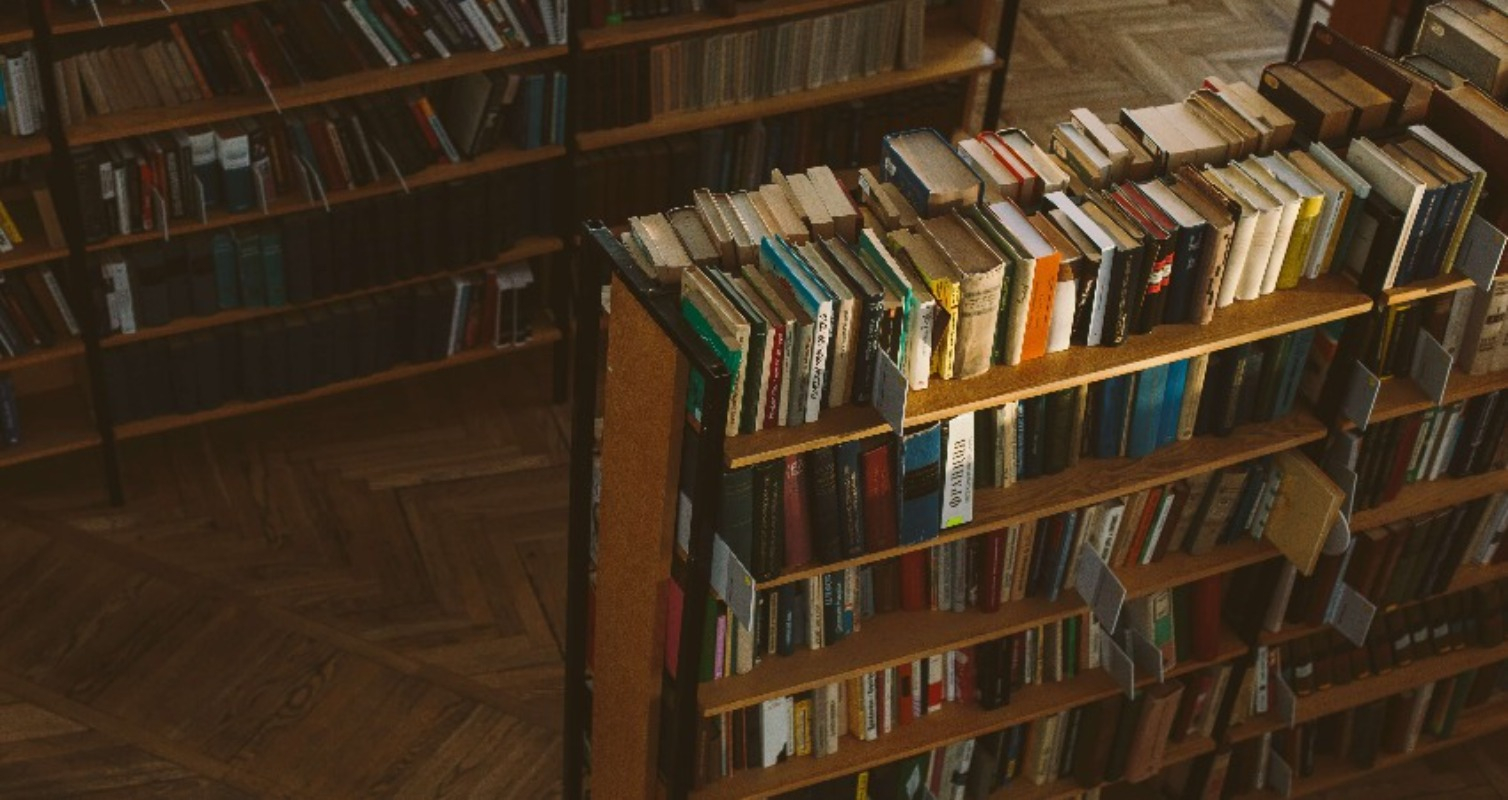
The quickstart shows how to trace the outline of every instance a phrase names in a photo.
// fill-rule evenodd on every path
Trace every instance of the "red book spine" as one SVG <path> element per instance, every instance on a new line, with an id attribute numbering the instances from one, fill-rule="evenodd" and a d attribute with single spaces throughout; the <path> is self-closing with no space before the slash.
<path id="1" fill-rule="evenodd" d="M 900 557 L 901 571 L 901 588 L 902 610 L 907 611 L 927 611 L 931 606 L 928 585 L 929 560 L 927 550 L 907 552 Z"/>
<path id="2" fill-rule="evenodd" d="M 784 534 L 785 542 L 785 568 L 794 568 L 810 563 L 812 556 L 806 504 L 806 478 L 801 454 L 786 456 L 783 489 Z"/>
<path id="3" fill-rule="evenodd" d="M 898 543 L 898 537 L 896 521 L 897 506 L 892 475 L 892 448 L 886 443 L 861 454 L 863 475 L 865 536 L 865 545 L 868 552 L 874 553 L 896 547 Z"/>
<path id="4" fill-rule="evenodd" d="M 897 667 L 899 696 L 897 704 L 897 720 L 900 725 L 905 725 L 915 720 L 915 711 L 913 705 L 912 685 L 913 677 L 913 663 L 903 663 Z"/>
<path id="5" fill-rule="evenodd" d="M 1191 643 L 1191 655 L 1195 661 L 1212 661 L 1219 656 L 1220 635 L 1221 593 L 1222 589 L 1221 576 L 1215 575 L 1203 579 L 1194 583 L 1191 594 L 1193 639 Z"/>
<path id="6" fill-rule="evenodd" d="M 966 703 L 976 702 L 977 681 L 975 655 L 975 648 L 971 646 L 958 651 L 956 659 L 958 673 L 957 680 L 959 702 Z"/>
<path id="7" fill-rule="evenodd" d="M 1407 468 L 1424 416 L 1417 413 L 1410 418 L 1394 452 L 1394 458 L 1383 493 L 1383 502 L 1394 500 L 1402 487 Z"/>
<path id="8" fill-rule="evenodd" d="M 982 610 L 991 613 L 998 611 L 1001 603 L 1001 589 L 1006 533 L 1002 529 L 988 533 L 984 540 L 984 553 L 978 564 L 979 602 Z"/>
<path id="9" fill-rule="evenodd" d="M 766 411 L 763 423 L 765 428 L 773 428 L 779 426 L 779 402 L 783 388 L 783 347 L 786 333 L 784 325 L 770 328 L 772 340 L 771 358 L 767 386 Z"/>

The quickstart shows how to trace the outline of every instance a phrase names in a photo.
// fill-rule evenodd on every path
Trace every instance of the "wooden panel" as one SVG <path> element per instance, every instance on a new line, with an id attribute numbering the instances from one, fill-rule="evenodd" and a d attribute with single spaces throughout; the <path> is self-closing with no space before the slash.
<path id="1" fill-rule="evenodd" d="M 723 33 L 732 28 L 759 23 L 771 24 L 784 19 L 818 13 L 829 13 L 851 6 L 864 4 L 869 0 L 746 0 L 736 3 L 732 17 L 709 10 L 696 13 L 632 20 L 600 28 L 582 28 L 577 34 L 581 50 L 588 51 L 676 38 L 698 33 Z"/>
<path id="2" fill-rule="evenodd" d="M 63 259 L 69 254 L 66 248 L 53 248 L 40 238 L 34 237 L 15 247 L 12 251 L 0 255 L 0 271 L 12 270 L 45 262 Z"/>
<path id="3" fill-rule="evenodd" d="M 373 294 L 390 291 L 431 281 L 435 279 L 558 252 L 564 248 L 563 241 L 555 237 L 534 236 L 521 239 L 511 248 L 495 258 L 457 269 L 430 273 L 395 282 L 322 298 L 303 304 L 268 307 L 236 309 L 200 317 L 185 317 L 161 326 L 140 329 L 133 334 L 117 334 L 105 337 L 100 341 L 103 347 L 117 347 L 151 339 L 188 333 L 195 331 L 318 307 Z"/>
<path id="4" fill-rule="evenodd" d="M 84 450 L 101 443 L 93 419 L 79 391 L 64 389 L 55 391 L 21 395 L 18 405 L 23 437 L 20 445 L 0 448 L 0 468 L 48 457 Z"/>
<path id="5" fill-rule="evenodd" d="M 364 95 L 436 81 L 485 70 L 502 69 L 564 56 L 568 49 L 563 46 L 499 51 L 495 53 L 458 53 L 447 59 L 435 59 L 383 70 L 370 70 L 298 86 L 280 87 L 274 90 L 279 106 L 285 111 L 354 96 Z M 69 144 L 75 146 L 181 128 L 193 127 L 230 119 L 274 112 L 274 106 L 267 98 L 254 94 L 210 98 L 170 109 L 146 108 L 95 117 L 72 126 L 65 131 Z"/>
<path id="6" fill-rule="evenodd" d="M 1370 530 L 1400 520 L 1460 504 L 1473 499 L 1508 489 L 1508 470 L 1494 470 L 1483 474 L 1461 478 L 1444 477 L 1434 481 L 1419 482 L 1404 486 L 1393 500 L 1370 509 L 1356 511 L 1351 520 L 1352 529 L 1356 531 Z"/>
<path id="7" fill-rule="evenodd" d="M 1175 443 L 1142 458 L 1086 459 L 1058 474 L 1025 481 L 1006 488 L 977 489 L 975 493 L 974 522 L 944 532 L 935 539 L 918 544 L 894 548 L 828 564 L 814 565 L 792 570 L 759 586 L 769 588 L 839 569 L 883 560 L 905 553 L 979 535 L 1014 524 L 1081 507 L 1323 439 L 1328 429 L 1308 412 L 1300 410 L 1282 420 L 1243 426 L 1227 437 L 1206 436 Z"/>
<path id="8" fill-rule="evenodd" d="M 1383 292 L 1381 303 L 1391 306 L 1418 300 L 1467 288 L 1473 285 L 1471 279 L 1459 273 L 1452 272 L 1429 279 L 1390 289 Z"/>
<path id="9" fill-rule="evenodd" d="M 883 94 L 887 94 L 969 75 L 994 68 L 998 62 L 993 49 L 957 26 L 928 32 L 921 66 L 910 70 L 899 70 L 824 87 L 710 109 L 669 114 L 644 123 L 576 134 L 576 141 L 581 150 L 592 150 L 776 115 Z"/>
<path id="10" fill-rule="evenodd" d="M 36 135 L 25 137 L 16 137 L 0 135 L 0 163 L 47 154 L 50 150 L 50 143 L 44 135 Z"/>
<path id="11" fill-rule="evenodd" d="M 1061 683 L 1032 686 L 1012 693 L 1011 704 L 989 712 L 973 704 L 950 704 L 938 713 L 924 717 L 873 741 L 863 742 L 845 736 L 837 752 L 823 758 L 793 758 L 767 769 L 746 770 L 692 792 L 695 800 L 750 800 L 800 788 L 928 751 L 1109 697 L 1121 691 L 1105 671 L 1096 670 Z M 1243 656 L 1248 650 L 1231 632 L 1224 631 L 1219 656 L 1212 662 L 1184 662 L 1168 672 L 1168 678 L 1176 677 Z M 1139 679 L 1138 686 L 1150 686 L 1156 679 Z"/>
<path id="12" fill-rule="evenodd" d="M 598 572 L 596 594 L 594 662 L 607 668 L 595 671 L 592 719 L 593 730 L 592 767 L 594 774 L 609 777 L 625 797 L 651 797 L 657 781 L 656 751 L 660 699 L 665 663 L 664 591 L 671 567 L 687 368 L 674 345 L 616 276 L 612 286 L 611 344 L 607 356 L 598 554 L 599 563 L 613 565 Z M 700 614 L 693 609 L 687 613 L 694 621 Z"/>
<path id="13" fill-rule="evenodd" d="M 460 179 L 558 158 L 566 153 L 563 147 L 549 146 L 526 150 L 504 148 L 484 154 L 471 161 L 433 165 L 406 178 L 406 185 L 411 189 Z M 171 236 L 181 236 L 241 224 L 250 224 L 281 216 L 324 208 L 322 203 L 307 201 L 301 192 L 292 192 L 269 204 L 268 213 L 264 214 L 258 209 L 245 212 L 211 214 L 206 223 L 195 220 L 172 220 L 169 230 Z M 402 192 L 404 186 L 393 180 L 384 180 L 350 190 L 335 192 L 327 197 L 332 206 Z M 135 244 L 162 240 L 162 232 L 146 232 L 112 237 L 101 242 L 88 245 L 87 250 L 94 252 Z"/>
<path id="14" fill-rule="evenodd" d="M 1038 597 L 1004 604 L 999 612 L 891 612 L 863 621 L 862 630 L 834 646 L 770 658 L 752 672 L 707 683 L 698 691 L 704 717 L 792 694 L 947 651 L 967 647 L 1078 614 L 1088 609 L 1070 586 L 1055 603 Z M 1157 564 L 1116 570 L 1133 598 L 1276 557 L 1275 551 L 1264 542 L 1244 541 L 1216 548 L 1202 555 L 1171 554 Z"/>
<path id="15" fill-rule="evenodd" d="M 141 3 L 131 7 L 122 7 L 106 2 L 98 2 L 98 9 L 106 27 L 113 27 L 151 20 L 165 19 L 214 10 L 250 5 L 261 0 L 173 0 L 169 9 L 166 4 Z M 50 18 L 54 35 L 62 35 L 99 30 L 100 22 L 88 8 L 71 9 L 60 3 L 52 3 Z"/>
<path id="16" fill-rule="evenodd" d="M 0 15 L 0 45 L 7 45 L 30 40 L 33 36 L 33 32 L 30 26 L 24 18 L 15 14 L 20 9 L 7 9 L 4 13 Z"/>
<path id="17" fill-rule="evenodd" d="M 252 402 L 236 401 L 209 410 L 183 415 L 168 415 L 122 424 L 115 428 L 117 439 L 130 439 L 216 420 L 239 416 L 408 378 L 507 355 L 548 345 L 560 341 L 562 335 L 560 329 L 552 324 L 535 322 L 533 337 L 525 343 L 502 347 L 485 346 L 464 351 L 448 358 L 430 362 L 404 365 L 368 376 L 331 384 L 298 395 L 289 395 Z"/>
<path id="18" fill-rule="evenodd" d="M 982 376 L 966 380 L 933 381 L 927 390 L 910 394 L 906 424 L 913 425 L 949 418 L 968 411 L 999 406 L 1008 400 L 1026 398 L 1129 373 L 1368 312 L 1373 302 L 1342 278 L 1331 276 L 1301 283 L 1299 287 L 1219 310 L 1210 325 L 1162 325 L 1148 335 L 1131 337 L 1119 347 L 1073 348 L 1012 367 L 995 367 Z M 816 423 L 792 427 L 782 427 L 729 439 L 726 448 L 729 466 L 740 467 L 883 432 L 889 429 L 871 407 L 846 406 L 826 410 Z"/>
<path id="19" fill-rule="evenodd" d="M 38 366 L 56 361 L 79 357 L 84 353 L 84 343 L 77 339 L 69 339 L 53 347 L 34 351 L 22 356 L 11 358 L 0 357 L 0 371 L 18 370 Z"/>

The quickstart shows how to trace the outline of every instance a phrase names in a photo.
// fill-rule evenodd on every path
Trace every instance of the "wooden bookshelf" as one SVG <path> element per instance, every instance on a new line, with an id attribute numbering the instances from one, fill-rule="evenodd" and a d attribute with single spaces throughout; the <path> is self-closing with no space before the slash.
<path id="1" fill-rule="evenodd" d="M 1371 423 L 1380 422 L 1434 408 L 1436 404 L 1409 378 L 1402 376 L 1394 376 L 1383 380 L 1381 389 L 1371 417 Z M 1443 404 L 1447 405 L 1508 387 L 1508 370 L 1478 375 L 1470 375 L 1458 369 L 1453 369 L 1446 390 Z M 1347 421 L 1345 427 L 1349 429 L 1355 427 Z"/>
<path id="2" fill-rule="evenodd" d="M 0 46 L 9 45 L 29 41 L 34 37 L 34 31 L 22 14 L 14 13 L 20 9 L 8 9 L 6 13 L 0 16 Z"/>
<path id="3" fill-rule="evenodd" d="M 1368 312 L 1373 301 L 1338 276 L 1328 276 L 1255 300 L 1220 309 L 1209 325 L 1163 325 L 1146 335 L 1132 337 L 1119 347 L 1073 348 L 1012 367 L 995 367 L 982 376 L 964 380 L 932 381 L 927 389 L 909 394 L 906 422 L 908 426 L 950 418 L 960 414 L 1134 372 Z M 778 428 L 730 438 L 725 445 L 728 467 L 736 468 L 889 431 L 877 411 L 870 407 L 848 406 L 826 409 L 816 423 Z"/>
<path id="4" fill-rule="evenodd" d="M 1391 306 L 1457 291 L 1474 285 L 1472 280 L 1462 274 L 1453 272 L 1387 290 L 1382 293 L 1381 301 L 1386 305 Z"/>
<path id="5" fill-rule="evenodd" d="M 36 238 L 29 238 L 9 252 L 0 255 L 0 272 L 17 269 L 66 258 L 68 254 L 67 248 L 54 248 Z"/>
<path id="6" fill-rule="evenodd" d="M 589 151 L 787 113 L 925 86 L 990 70 L 999 66 L 995 50 L 959 25 L 929 25 L 921 64 L 914 69 L 893 71 L 814 89 L 710 109 L 669 114 L 638 124 L 578 133 L 575 140 L 580 150 Z"/>
<path id="7" fill-rule="evenodd" d="M 762 798 L 815 784 L 999 730 L 1110 697 L 1122 691 L 1104 670 L 1094 670 L 1060 683 L 1031 686 L 1012 693 L 1010 704 L 991 711 L 969 704 L 950 704 L 938 713 L 926 716 L 867 743 L 845 737 L 836 753 L 820 759 L 809 757 L 791 759 L 769 768 L 743 771 L 695 790 L 691 796 L 697 800 L 725 800 Z M 1167 672 L 1169 678 L 1182 676 L 1206 667 L 1239 658 L 1249 652 L 1236 636 L 1226 631 L 1218 658 L 1205 662 L 1183 662 Z M 1157 682 L 1152 677 L 1137 680 L 1141 688 Z"/>
<path id="8" fill-rule="evenodd" d="M 1404 667 L 1298 697 L 1296 722 L 1300 724 L 1388 697 L 1419 686 L 1464 673 L 1508 658 L 1508 642 L 1489 648 L 1470 647 L 1443 655 L 1417 660 Z M 1231 741 L 1242 741 L 1282 727 L 1281 722 L 1270 712 L 1231 730 Z"/>
<path id="9" fill-rule="evenodd" d="M 859 556 L 829 564 L 811 565 L 789 571 L 759 587 L 770 588 L 836 570 L 885 560 L 906 553 L 977 536 L 1015 524 L 1082 507 L 1306 444 L 1324 438 L 1327 428 L 1305 410 L 1298 410 L 1283 420 L 1245 425 L 1226 437 L 1204 436 L 1169 445 L 1143 458 L 1085 459 L 1060 473 L 1018 483 L 1010 487 L 976 489 L 973 522 L 942 532 L 936 539 Z M 1130 568 L 1150 571 L 1158 565 L 1147 565 Z"/>
<path id="10" fill-rule="evenodd" d="M 10 358 L 0 357 L 0 373 L 32 367 L 82 356 L 85 349 L 84 343 L 78 339 L 70 339 L 52 347 L 34 351 L 18 357 Z"/>
<path id="11" fill-rule="evenodd" d="M 1073 779 L 1062 779 L 1042 785 L 1033 785 L 1019 779 L 989 795 L 989 800 L 1067 800 L 1078 797 L 1092 788 L 1103 788 L 1119 784 L 1102 783 L 1095 787 L 1085 787 Z M 1212 738 L 1199 736 L 1169 742 L 1162 763 L 1164 767 L 1182 763 L 1215 751 L 1217 746 Z"/>
<path id="12" fill-rule="evenodd" d="M 0 135 L 0 163 L 14 161 L 44 155 L 50 152 L 50 144 L 46 137 L 41 135 L 18 137 Z"/>
<path id="13" fill-rule="evenodd" d="M 828 13 L 869 2 L 869 0 L 746 0 L 735 4 L 735 11 L 731 16 L 708 10 L 700 12 L 632 20 L 597 28 L 582 27 L 577 33 L 579 50 L 591 51 L 678 38 L 694 34 L 710 32 L 722 33 L 733 27 L 763 23 L 767 24 L 786 19 L 818 13 Z"/>
<path id="14" fill-rule="evenodd" d="M 526 150 L 504 148 L 481 155 L 472 160 L 434 165 L 405 178 L 406 187 L 412 189 L 519 167 L 559 158 L 565 154 L 564 146 L 548 146 Z M 254 224 L 279 217 L 323 208 L 324 204 L 317 200 L 311 201 L 296 190 L 270 202 L 266 214 L 259 208 L 237 213 L 215 212 L 206 221 L 192 220 L 171 220 L 168 233 L 174 238 L 237 225 Z M 327 198 L 331 207 L 360 200 L 396 194 L 404 191 L 404 185 L 395 180 L 386 179 L 353 189 L 329 193 Z M 161 230 L 110 237 L 103 241 L 87 245 L 87 249 L 92 252 L 164 239 Z"/>
<path id="15" fill-rule="evenodd" d="M 170 9 L 159 5 L 139 5 L 122 7 L 100 0 L 98 7 L 103 23 L 88 8 L 70 9 L 60 3 L 54 3 L 50 15 L 53 33 L 57 35 L 67 35 L 155 20 L 165 20 L 209 11 L 235 8 L 259 3 L 263 0 L 172 0 Z"/>
<path id="16" fill-rule="evenodd" d="M 1073 616 L 1088 609 L 1070 585 L 1056 601 L 1035 598 L 1003 603 L 999 612 L 989 613 L 974 609 L 963 612 L 894 612 L 878 615 L 862 623 L 860 631 L 833 646 L 770 658 L 749 673 L 706 683 L 698 693 L 705 717 L 813 688 L 951 650 L 959 649 Z M 1203 555 L 1170 554 L 1163 563 L 1117 570 L 1132 599 L 1275 557 L 1278 552 L 1265 542 L 1244 541 L 1218 547 Z"/>
<path id="17" fill-rule="evenodd" d="M 460 352 L 453 356 L 435 361 L 403 365 L 367 376 L 330 384 L 307 392 L 250 402 L 238 401 L 227 403 L 217 408 L 185 415 L 166 415 L 115 426 L 115 437 L 125 440 L 218 420 L 250 414 L 427 374 L 438 371 L 489 360 L 509 354 L 553 344 L 561 339 L 561 330 L 551 323 L 535 322 L 533 338 L 524 343 L 502 347 L 483 346 Z"/>
<path id="18" fill-rule="evenodd" d="M 193 332 L 326 305 L 421 284 L 442 277 L 458 275 L 494 266 L 538 257 L 562 251 L 564 242 L 557 237 L 531 236 L 523 238 L 512 247 L 495 257 L 479 263 L 451 270 L 427 273 L 398 281 L 317 299 L 306 303 L 254 308 L 240 308 L 200 317 L 186 317 L 160 326 L 142 329 L 130 334 L 115 334 L 102 338 L 100 344 L 106 348 L 117 347 L 157 338 L 187 334 Z"/>
<path id="19" fill-rule="evenodd" d="M 296 86 L 280 87 L 273 90 L 279 109 L 288 110 L 437 81 L 483 71 L 516 67 L 562 57 L 568 52 L 564 45 L 499 51 L 495 53 L 458 53 L 447 59 L 434 59 L 382 70 L 369 70 Z M 69 127 L 65 132 L 70 147 L 170 130 L 205 125 L 241 117 L 275 113 L 274 104 L 266 96 L 249 94 L 210 98 L 170 108 L 145 108 L 94 117 Z"/>
<path id="20" fill-rule="evenodd" d="M 1355 511 L 1351 519 L 1351 528 L 1355 531 L 1370 530 L 1394 522 L 1467 502 L 1474 499 L 1501 491 L 1508 491 L 1508 470 L 1492 470 L 1482 474 L 1458 478 L 1443 477 L 1433 481 L 1423 481 L 1405 485 L 1394 499 L 1371 509 Z"/>
<path id="21" fill-rule="evenodd" d="M 1406 753 L 1379 753 L 1376 761 L 1371 768 L 1362 768 L 1343 758 L 1333 756 L 1317 758 L 1313 775 L 1305 777 L 1295 776 L 1292 797 L 1304 797 L 1337 788 L 1361 777 L 1484 737 L 1508 728 L 1508 701 L 1496 700 L 1475 708 L 1463 710 L 1450 737 L 1441 739 L 1423 732 L 1414 750 Z M 1250 792 L 1236 797 L 1246 800 L 1276 796 L 1266 792 Z"/>
<path id="22" fill-rule="evenodd" d="M 22 439 L 19 445 L 8 447 L 0 446 L 0 468 L 35 460 L 85 450 L 99 445 L 101 440 L 91 415 L 79 391 L 70 388 L 22 396 L 18 400 L 18 409 L 22 427 Z M 0 364 L 0 372 L 6 368 Z"/>

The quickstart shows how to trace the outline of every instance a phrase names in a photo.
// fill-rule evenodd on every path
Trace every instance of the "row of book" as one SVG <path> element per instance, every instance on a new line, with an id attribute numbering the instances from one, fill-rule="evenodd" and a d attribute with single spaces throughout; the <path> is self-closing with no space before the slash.
<path id="1" fill-rule="evenodd" d="M 459 269 L 494 261 L 523 235 L 546 228 L 550 212 L 548 190 L 543 187 L 532 196 L 521 187 L 537 185 L 541 167 L 500 172 L 334 206 L 330 212 L 317 211 L 287 216 L 261 224 L 217 231 L 103 252 L 97 262 L 104 287 L 103 332 L 128 334 L 188 317 L 205 316 L 233 309 L 298 305 L 439 272 Z"/>
<path id="2" fill-rule="evenodd" d="M 210 211 L 239 213 L 268 208 L 284 196 L 298 194 L 314 203 L 337 193 L 385 180 L 398 180 L 437 163 L 460 163 L 466 156 L 449 133 L 452 124 L 466 128 L 489 116 L 506 130 L 499 112 L 516 97 L 486 95 L 478 105 L 447 106 L 443 117 L 424 93 L 417 90 L 354 99 L 336 104 L 292 111 L 281 117 L 247 118 L 204 128 L 125 139 L 75 150 L 71 157 L 82 200 L 86 242 L 97 243 L 114 236 L 161 230 L 176 219 L 204 220 Z M 516 144 L 525 148 L 560 142 L 562 131 L 564 75 L 558 72 L 522 77 L 525 96 L 512 121 L 527 129 Z M 473 141 L 460 143 L 470 154 Z"/>
<path id="3" fill-rule="evenodd" d="M 383 372 L 400 365 L 434 362 L 471 348 L 515 345 L 529 340 L 533 329 L 532 273 L 526 263 L 423 283 L 416 286 L 175 337 L 165 337 L 103 350 L 103 362 L 112 422 L 119 424 L 170 414 L 189 414 L 236 402 L 251 402 L 303 393 L 326 386 Z"/>
<path id="4" fill-rule="evenodd" d="M 586 95 L 581 126 L 585 131 L 640 123 L 662 115 L 720 107 L 813 89 L 899 69 L 910 69 L 920 64 L 925 34 L 925 0 L 884 0 L 879 3 L 727 33 L 684 38 L 642 49 L 628 48 L 588 53 L 581 62 Z"/>
<path id="5" fill-rule="evenodd" d="M 1193 435 L 1225 435 L 1244 423 L 1282 418 L 1291 409 L 1312 332 L 1302 331 L 1192 359 L 963 415 L 908 430 L 898 445 L 885 438 L 851 441 L 724 473 L 720 532 L 732 552 L 757 580 L 768 580 L 787 570 L 930 541 L 942 531 L 974 521 L 974 492 L 1059 473 L 1083 458 L 1141 457 Z M 694 458 L 681 475 L 688 495 L 695 475 Z M 1195 495 L 1191 514 L 1200 508 L 1199 493 L 1185 488 L 1168 496 Z M 1203 477 L 1183 482 L 1196 487 Z"/>
<path id="6" fill-rule="evenodd" d="M 577 156 L 575 190 L 581 218 L 616 222 L 672 206 L 702 186 L 719 193 L 756 188 L 776 169 L 789 174 L 817 164 L 855 168 L 880 161 L 879 141 L 885 132 L 918 127 L 946 128 L 961 116 L 965 82 L 950 81 L 915 89 L 685 134 L 581 153 Z"/>
<path id="7" fill-rule="evenodd" d="M 1163 769 L 1170 743 L 1210 736 L 1222 701 L 1229 687 L 1230 665 L 1221 665 L 1151 687 L 1131 699 L 1119 695 L 1026 722 L 977 738 L 962 741 L 895 763 L 778 796 L 782 800 L 876 797 L 932 797 L 953 800 L 985 800 L 1013 786 L 1042 786 L 1060 781 L 1071 782 L 1087 793 L 1111 782 L 1142 782 Z"/>
<path id="8" fill-rule="evenodd" d="M 1282 730 L 1237 742 L 1229 753 L 1215 756 L 1224 766 L 1226 789 L 1238 795 L 1270 789 L 1282 791 L 1273 781 L 1270 765 L 1276 755 L 1288 768 L 1289 780 L 1313 777 L 1324 767 L 1346 765 L 1366 771 L 1377 767 L 1382 756 L 1413 753 L 1426 738 L 1439 741 L 1452 739 L 1463 715 L 1492 703 L 1508 685 L 1508 673 L 1499 661 L 1349 709 L 1330 714 L 1288 730 Z"/>
<path id="9" fill-rule="evenodd" d="M 1463 567 L 1503 563 L 1498 553 L 1502 538 L 1508 529 L 1508 497 L 1501 493 L 1357 534 L 1350 562 L 1345 569 L 1346 582 L 1380 608 L 1421 600 L 1447 592 Z"/>
<path id="10" fill-rule="evenodd" d="M 1412 374 L 1416 350 L 1421 333 L 1427 333 L 1439 343 L 1466 374 L 1483 374 L 1508 368 L 1508 348 L 1504 342 L 1504 319 L 1508 314 L 1508 281 L 1494 281 L 1489 289 L 1470 287 L 1446 294 L 1379 307 L 1367 318 L 1359 321 L 1353 334 L 1363 340 L 1356 345 L 1360 362 L 1375 375 L 1382 378 Z"/>
<path id="11" fill-rule="evenodd" d="M 81 329 L 51 264 L 11 271 L 0 272 L 0 362 L 52 347 L 65 340 L 77 338 Z"/>
<path id="12" fill-rule="evenodd" d="M 1508 420 L 1508 393 L 1498 391 L 1372 425 L 1363 434 L 1352 431 L 1337 434 L 1336 447 L 1342 448 L 1341 462 L 1358 474 L 1357 491 L 1352 494 L 1353 509 L 1367 509 L 1392 500 L 1404 486 L 1445 477 L 1464 477 L 1503 467 L 1508 461 L 1508 438 L 1503 434 Z"/>
<path id="13" fill-rule="evenodd" d="M 134 40 L 86 49 L 59 59 L 54 70 L 65 126 L 83 123 L 95 117 L 139 109 L 169 108 L 218 96 L 275 94 L 276 89 L 350 74 L 452 56 L 453 52 L 498 50 L 564 42 L 564 3 L 553 0 L 358 0 L 281 0 L 226 12 L 197 15 L 174 21 Z"/>
<path id="14" fill-rule="evenodd" d="M 41 80 L 35 52 L 29 45 L 0 49 L 0 134 L 17 137 L 36 135 L 45 132 L 46 119 Z"/>
<path id="15" fill-rule="evenodd" d="M 1171 553 L 1204 554 L 1218 546 L 1264 536 L 1270 509 L 1281 489 L 1281 474 L 1267 459 L 1261 459 L 1076 509 L 868 565 L 841 569 L 756 592 L 752 644 L 746 664 L 730 662 L 728 674 L 741 674 L 767 657 L 829 646 L 858 631 L 864 618 L 899 611 L 998 611 L 1003 605 L 1033 598 L 1055 601 L 1074 588 L 1082 550 L 1090 550 L 1114 570 L 1156 563 Z M 715 601 L 717 615 L 728 618 L 721 624 L 731 631 L 735 616 L 724 599 Z M 1218 596 L 1196 606 L 1208 612 L 1218 608 Z M 1165 599 L 1154 596 L 1137 601 L 1156 608 Z M 736 525 L 723 527 L 736 542 L 741 534 Z M 728 498 L 737 498 L 744 489 L 736 480 Z M 1159 637 L 1149 625 L 1149 642 Z M 1176 651 L 1168 652 L 1168 663 L 1176 661 Z"/>

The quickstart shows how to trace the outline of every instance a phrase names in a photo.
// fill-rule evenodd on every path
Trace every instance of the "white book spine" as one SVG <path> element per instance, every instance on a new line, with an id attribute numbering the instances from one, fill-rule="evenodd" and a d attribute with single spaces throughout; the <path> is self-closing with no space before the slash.
<path id="1" fill-rule="evenodd" d="M 460 0 L 457 5 L 470 25 L 490 52 L 495 52 L 504 49 L 504 43 L 490 21 L 474 0 Z"/>
<path id="2" fill-rule="evenodd" d="M 397 67 L 399 62 L 352 0 L 343 0 L 342 4 L 359 29 L 372 45 L 384 62 L 391 67 Z"/>
<path id="3" fill-rule="evenodd" d="M 1235 227 L 1224 273 L 1221 280 L 1217 304 L 1218 309 L 1229 306 L 1236 298 L 1238 290 L 1245 280 L 1246 267 L 1251 253 L 1254 236 L 1258 221 L 1255 214 L 1242 216 Z"/>
<path id="4" fill-rule="evenodd" d="M 815 335 L 811 357 L 811 373 L 805 397 L 805 419 L 807 423 L 817 422 L 822 405 L 825 385 L 831 376 L 827 375 L 824 369 L 827 363 L 826 355 L 830 347 L 833 333 L 833 302 L 825 301 L 818 305 L 816 316 Z"/>

